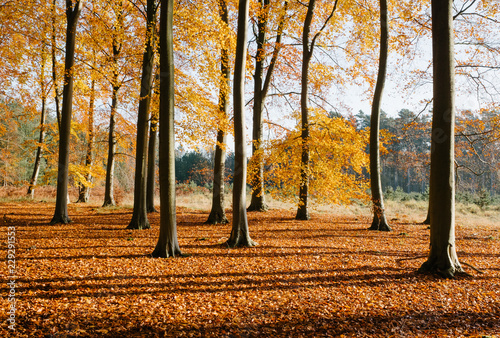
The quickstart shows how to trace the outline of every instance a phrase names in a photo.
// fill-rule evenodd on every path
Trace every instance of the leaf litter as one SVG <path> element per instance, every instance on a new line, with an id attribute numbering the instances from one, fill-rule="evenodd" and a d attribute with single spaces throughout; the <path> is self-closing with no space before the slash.
<path id="1" fill-rule="evenodd" d="M 260 244 L 252 248 L 229 249 L 223 245 L 230 232 L 230 225 L 204 225 L 208 214 L 179 207 L 177 213 L 179 244 L 188 257 L 158 259 L 149 257 L 158 238 L 159 214 L 148 214 L 153 229 L 132 231 L 125 229 L 132 215 L 132 209 L 69 205 L 69 211 L 73 224 L 48 226 L 53 212 L 53 204 L 24 202 L 0 204 L 0 244 L 4 253 L 7 248 L 7 226 L 16 226 L 16 332 L 8 328 L 8 288 L 5 282 L 1 285 L 0 335 L 23 337 L 269 337 L 402 337 L 476 337 L 500 335 L 500 226 L 457 226 L 457 246 L 459 258 L 482 272 L 463 266 L 469 274 L 448 280 L 416 273 L 429 247 L 429 230 L 422 224 L 392 223 L 393 231 L 388 233 L 367 231 L 371 219 L 337 216 L 324 213 L 314 214 L 311 221 L 296 221 L 292 211 L 274 210 L 264 213 L 248 213 L 251 237 Z M 7 259 L 3 254 L 2 279 L 8 281 Z"/>

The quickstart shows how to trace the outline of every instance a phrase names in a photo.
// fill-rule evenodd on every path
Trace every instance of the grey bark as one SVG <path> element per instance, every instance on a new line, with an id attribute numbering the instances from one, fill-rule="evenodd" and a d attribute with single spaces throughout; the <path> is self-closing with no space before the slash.
<path id="1" fill-rule="evenodd" d="M 112 103 L 111 107 L 109 127 L 108 142 L 108 153 L 106 169 L 105 190 L 105 194 L 104 198 L 103 207 L 112 206 L 116 204 L 114 197 L 114 177 L 115 157 L 114 159 L 116 145 L 115 134 L 115 117 L 118 98 L 118 94 L 119 86 L 113 84 L 112 99 Z M 113 81 L 118 81 L 116 73 Z"/>
<path id="2" fill-rule="evenodd" d="M 112 87 L 112 100 L 110 118 L 108 140 L 108 153 L 106 169 L 105 192 L 103 207 L 115 205 L 116 204 L 114 196 L 114 174 L 115 160 L 116 138 L 115 131 L 116 113 L 118 102 L 118 93 L 121 86 L 119 82 L 118 60 L 122 47 L 122 41 L 119 33 L 114 33 L 119 27 L 123 27 L 123 9 L 120 9 L 117 15 L 117 22 L 113 31 L 112 52 L 113 57 L 112 60 L 113 64 Z"/>
<path id="3" fill-rule="evenodd" d="M 152 118 L 150 124 L 147 161 L 148 162 L 147 175 L 147 182 L 146 203 L 147 213 L 156 212 L 158 211 L 155 208 L 155 189 L 156 167 L 156 160 L 157 132 L 158 123 L 157 118 Z"/>
<path id="4" fill-rule="evenodd" d="M 95 93 L 95 82 L 94 78 L 91 82 L 89 108 L 88 136 L 88 140 L 87 144 L 86 151 L 85 165 L 88 171 L 86 176 L 86 180 L 89 184 L 92 180 L 92 175 L 91 171 L 93 163 L 94 137 L 94 115 Z M 90 187 L 86 185 L 82 185 L 80 188 L 79 195 L 77 202 L 82 203 L 88 203 L 90 196 Z"/>
<path id="5" fill-rule="evenodd" d="M 312 0 L 309 3 L 304 24 L 302 40 L 303 52 L 303 57 L 301 77 L 301 143 L 302 145 L 301 160 L 299 198 L 299 204 L 296 216 L 296 219 L 301 220 L 306 220 L 310 219 L 308 208 L 309 170 L 309 162 L 310 152 L 308 143 L 309 141 L 309 133 L 308 94 L 308 72 L 314 46 L 309 46 L 311 24 L 313 18 L 316 1 Z"/>
<path id="6" fill-rule="evenodd" d="M 147 0 L 147 26 L 146 47 L 143 56 L 142 73 L 138 114 L 136 145 L 136 160 L 134 190 L 134 202 L 132 219 L 126 229 L 148 229 L 150 226 L 147 216 L 146 194 L 147 190 L 147 162 L 148 140 L 148 126 L 149 114 L 153 76 L 154 58 L 154 51 L 156 24 L 156 8 L 154 0 Z"/>
<path id="7" fill-rule="evenodd" d="M 433 57 L 433 94 L 434 100 L 432 126 L 430 184 L 429 190 L 430 234 L 430 251 L 427 261 L 420 267 L 419 272 L 434 272 L 444 277 L 452 277 L 458 272 L 463 272 L 457 257 L 455 243 L 455 183 L 454 150 L 455 102 L 454 63 L 454 35 L 452 13 L 453 0 L 432 0 L 432 35 Z"/>
<path id="8" fill-rule="evenodd" d="M 299 194 L 299 203 L 296 218 L 298 220 L 306 220 L 310 219 L 308 208 L 309 186 L 309 160 L 310 156 L 309 143 L 309 138 L 310 134 L 309 130 L 308 97 L 308 84 L 309 80 L 308 75 L 309 66 L 313 53 L 316 41 L 319 36 L 335 13 L 338 4 L 338 0 L 335 1 L 332 11 L 319 31 L 310 39 L 311 24 L 313 19 L 316 0 L 311 0 L 308 5 L 304 24 L 302 40 L 303 52 L 303 58 L 301 76 L 301 141 L 302 145 Z"/>
<path id="9" fill-rule="evenodd" d="M 226 154 L 225 150 L 226 140 L 226 129 L 223 127 L 218 129 L 217 134 L 217 141 L 215 149 L 214 164 L 214 173 L 212 199 L 212 207 L 208 219 L 206 223 L 211 224 L 226 224 L 228 221 L 225 212 L 225 196 L 224 192 L 225 164 Z M 221 48 L 221 74 L 222 76 L 220 84 L 219 101 L 219 109 L 222 114 L 221 119 L 227 121 L 229 110 L 229 96 L 230 78 L 229 53 L 226 47 Z M 219 10 L 221 19 L 224 23 L 229 24 L 227 1 L 219 1 Z"/>
<path id="10" fill-rule="evenodd" d="M 160 152 L 159 157 L 160 163 L 160 231 L 157 244 L 152 254 L 153 257 L 173 257 L 182 255 L 177 238 L 176 215 L 175 176 L 174 102 L 174 68 L 173 45 L 173 4 L 174 0 L 161 0 L 160 35 L 160 117 L 159 121 L 160 125 Z"/>
<path id="11" fill-rule="evenodd" d="M 45 138 L 46 103 L 47 98 L 45 80 L 45 68 L 46 62 L 45 47 L 45 43 L 42 41 L 41 60 L 42 58 L 41 67 L 40 84 L 41 88 L 42 102 L 40 122 L 40 131 L 34 166 L 27 194 L 34 198 L 34 193 L 38 178 L 40 170 L 40 166 L 42 157 L 43 150 L 42 146 L 44 142 Z"/>
<path id="12" fill-rule="evenodd" d="M 52 79 L 54 87 L 54 97 L 56 109 L 56 114 L 58 129 L 60 129 L 61 125 L 60 93 L 57 74 L 57 65 L 56 52 L 57 48 L 56 29 L 56 0 L 53 0 L 52 9 L 52 27 L 51 46 L 52 68 Z"/>
<path id="13" fill-rule="evenodd" d="M 257 50 L 255 58 L 254 91 L 253 123 L 252 142 L 252 154 L 257 164 L 257 170 L 252 176 L 251 180 L 252 190 L 250 206 L 248 207 L 248 211 L 267 211 L 268 207 L 265 201 L 264 164 L 262 155 L 260 151 L 263 137 L 263 112 L 267 95 L 270 85 L 273 73 L 281 47 L 281 42 L 285 21 L 288 1 L 284 2 L 283 14 L 278 25 L 278 30 L 276 38 L 276 42 L 273 53 L 265 78 L 263 78 L 264 68 L 264 64 L 266 57 L 264 47 L 267 40 L 267 26 L 269 11 L 269 0 L 259 0 L 259 5 L 262 13 L 258 19 Z"/>
<path id="14" fill-rule="evenodd" d="M 74 54 L 76 41 L 76 29 L 78 20 L 82 6 L 82 2 L 78 1 L 66 0 L 66 7 L 67 27 L 66 34 L 66 48 L 64 81 L 63 94 L 63 102 L 61 116 L 58 165 L 57 190 L 55 212 L 50 224 L 54 224 L 61 223 L 66 224 L 72 221 L 68 215 L 68 210 L 67 206 L 68 202 L 69 164 L 69 148 L 71 124 L 72 112 Z"/>
<path id="15" fill-rule="evenodd" d="M 391 231 L 385 215 L 381 177 L 380 154 L 380 142 L 379 138 L 380 130 L 380 109 L 382 96 L 385 82 L 388 54 L 388 42 L 389 38 L 388 29 L 388 17 L 387 0 L 380 0 L 380 45 L 379 68 L 372 107 L 370 133 L 370 178 L 373 209 L 374 214 L 372 223 L 369 230 Z"/>
<path id="16" fill-rule="evenodd" d="M 257 244 L 250 237 L 246 209 L 246 178 L 247 166 L 245 133 L 244 98 L 247 43 L 249 12 L 249 0 L 239 0 L 238 19 L 237 40 L 234 77 L 234 93 L 233 97 L 234 103 L 234 126 L 235 148 L 235 161 L 233 191 L 233 215 L 231 235 L 226 243 L 231 248 L 243 246 L 250 247 Z"/>

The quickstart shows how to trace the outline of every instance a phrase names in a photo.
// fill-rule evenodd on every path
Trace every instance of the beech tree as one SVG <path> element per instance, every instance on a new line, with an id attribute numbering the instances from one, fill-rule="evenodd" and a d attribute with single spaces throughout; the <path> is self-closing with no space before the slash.
<path id="1" fill-rule="evenodd" d="M 239 0 L 238 17 L 237 40 L 235 64 L 234 77 L 234 95 L 233 93 L 234 118 L 235 158 L 233 193 L 233 215 L 231 235 L 226 243 L 231 248 L 243 246 L 250 247 L 257 245 L 250 237 L 246 209 L 246 181 L 247 167 L 245 129 L 245 118 L 244 113 L 245 105 L 244 98 L 245 78 L 247 47 L 247 43 L 249 12 L 249 0 Z"/>
<path id="2" fill-rule="evenodd" d="M 147 164 L 148 142 L 148 125 L 153 76 L 154 60 L 154 54 L 156 27 L 156 12 L 157 8 L 155 0 L 148 0 L 146 14 L 147 18 L 146 23 L 147 27 L 146 34 L 146 47 L 143 55 L 142 72 L 138 113 L 136 148 L 136 159 L 135 174 L 133 215 L 127 229 L 146 229 L 151 227 L 147 218 L 146 194 L 147 190 Z"/>
<path id="3" fill-rule="evenodd" d="M 80 183 L 79 196 L 77 202 L 84 203 L 88 203 L 90 196 L 90 185 L 92 181 L 92 170 L 94 154 L 94 141 L 95 137 L 94 120 L 95 97 L 96 93 L 95 86 L 95 79 L 92 79 L 91 82 L 89 103 L 88 114 L 87 141 L 86 151 L 85 158 L 85 167 L 87 171 L 85 176 L 85 183 Z"/>
<path id="4" fill-rule="evenodd" d="M 455 124 L 454 37 L 452 7 L 453 0 L 432 0 L 432 33 L 433 67 L 433 95 L 434 99 L 433 108 L 431 148 L 431 165 L 429 195 L 430 233 L 430 251 L 427 261 L 420 267 L 419 272 L 435 272 L 444 277 L 452 277 L 458 272 L 463 272 L 456 253 L 455 240 L 455 187 L 454 134 Z"/>
<path id="5" fill-rule="evenodd" d="M 45 76 L 45 72 L 47 60 L 46 41 L 42 40 L 41 45 L 40 51 L 41 55 L 40 74 L 40 85 L 41 97 L 40 128 L 38 142 L 35 158 L 35 161 L 33 171 L 27 193 L 32 199 L 34 196 L 34 190 L 37 183 L 38 177 L 40 172 L 40 168 L 46 132 L 46 111 L 48 92 L 47 88 L 49 87 L 46 81 Z"/>
<path id="6" fill-rule="evenodd" d="M 391 229 L 387 221 L 385 214 L 382 188 L 380 158 L 380 109 L 382 96 L 385 82 L 388 54 L 388 43 L 389 39 L 388 28 L 388 15 L 387 0 L 380 0 L 380 45 L 379 66 L 377 79 L 372 106 L 370 133 L 370 178 L 373 209 L 374 214 L 372 223 L 369 230 L 373 230 L 390 231 Z"/>
<path id="7" fill-rule="evenodd" d="M 226 145 L 227 126 L 218 124 L 217 139 L 215 150 L 213 174 L 214 174 L 213 182 L 212 203 L 212 207 L 207 222 L 209 224 L 226 224 L 228 221 L 225 212 L 225 196 L 224 192 L 225 166 L 226 153 L 225 149 Z M 221 124 L 227 123 L 229 111 L 230 72 L 228 47 L 224 45 L 221 49 L 221 53 L 220 70 L 221 74 L 219 94 L 219 108 L 221 115 Z M 221 20 L 227 25 L 229 24 L 228 10 L 227 1 L 221 0 L 219 3 L 219 11 Z"/>
<path id="8" fill-rule="evenodd" d="M 68 213 L 67 204 L 68 206 L 68 187 L 69 157 L 69 147 L 71 126 L 72 110 L 73 82 L 74 74 L 73 75 L 74 57 L 76 38 L 76 29 L 78 20 L 83 3 L 79 0 L 76 1 L 66 0 L 66 15 L 67 19 L 65 69 L 63 93 L 63 101 L 61 113 L 59 148 L 59 153 L 56 202 L 55 212 L 50 224 L 62 223 L 65 224 L 71 222 Z"/>
<path id="9" fill-rule="evenodd" d="M 311 39 L 310 33 L 316 4 L 316 0 L 310 0 L 307 6 L 307 12 L 304 23 L 302 38 L 303 55 L 301 77 L 301 96 L 300 100 L 301 118 L 301 134 L 302 150 L 300 176 L 299 203 L 296 215 L 296 219 L 301 220 L 308 220 L 310 217 L 308 209 L 309 183 L 310 150 L 309 147 L 310 140 L 309 125 L 309 99 L 308 95 L 309 73 L 309 67 L 316 42 L 321 33 L 325 28 L 330 20 L 333 16 L 337 7 L 338 0 L 335 1 L 332 11 L 322 26 Z"/>
<path id="10" fill-rule="evenodd" d="M 157 244 L 152 254 L 153 257 L 162 257 L 164 258 L 182 255 L 177 238 L 176 215 L 175 176 L 174 101 L 174 66 L 173 43 L 173 0 L 161 0 L 160 23 L 160 112 L 159 120 L 160 126 L 160 152 L 159 156 L 160 174 L 160 231 Z"/>
<path id="11" fill-rule="evenodd" d="M 264 72 L 266 57 L 265 45 L 267 42 L 267 34 L 270 11 L 270 0 L 259 0 L 259 11 L 257 17 L 257 32 L 256 36 L 257 48 L 255 58 L 254 87 L 253 123 L 252 142 L 252 161 L 256 162 L 253 167 L 255 169 L 250 173 L 252 188 L 251 201 L 247 211 L 266 211 L 268 207 L 265 202 L 264 173 L 264 163 L 261 148 L 263 128 L 263 113 L 266 99 L 270 86 L 272 77 L 281 47 L 281 42 L 285 23 L 288 1 L 285 1 L 282 10 L 279 21 L 274 49 L 265 77 Z"/>
<path id="12" fill-rule="evenodd" d="M 147 186 L 146 191 L 146 209 L 148 213 L 157 212 L 154 202 L 155 192 L 156 165 L 156 153 L 157 141 L 158 129 L 157 131 L 158 123 L 158 116 L 151 117 L 149 132 L 148 152 L 147 157 Z"/>
<path id="13" fill-rule="evenodd" d="M 106 169 L 105 192 L 103 206 L 108 206 L 116 204 L 114 196 L 114 179 L 115 161 L 116 139 L 115 131 L 117 107 L 118 105 L 118 93 L 121 87 L 121 84 L 119 80 L 119 67 L 118 62 L 123 46 L 124 33 L 123 29 L 124 25 L 124 15 L 123 2 L 119 0 L 117 2 L 111 4 L 115 17 L 115 21 L 112 30 L 111 62 L 112 74 L 111 78 L 112 94 L 108 139 L 108 153 Z"/>

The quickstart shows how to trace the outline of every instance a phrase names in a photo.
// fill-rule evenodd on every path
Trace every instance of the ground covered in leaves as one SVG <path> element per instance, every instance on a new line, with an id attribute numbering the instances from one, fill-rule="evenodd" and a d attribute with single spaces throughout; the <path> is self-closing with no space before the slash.
<path id="1" fill-rule="evenodd" d="M 53 213 L 53 203 L 0 203 L 1 288 L 0 336 L 39 337 L 101 336 L 106 337 L 180 337 L 187 336 L 240 337 L 417 336 L 494 336 L 500 334 L 500 226 L 457 226 L 457 247 L 459 258 L 483 272 L 478 272 L 464 264 L 469 275 L 450 280 L 415 273 L 428 251 L 429 231 L 425 225 L 392 222 L 393 232 L 387 233 L 366 231 L 371 220 L 364 218 L 345 218 L 328 214 L 314 214 L 311 221 L 295 221 L 293 212 L 273 210 L 266 213 L 248 213 L 251 236 L 259 245 L 253 248 L 229 249 L 222 245 L 230 234 L 230 225 L 216 226 L 203 224 L 208 215 L 203 212 L 178 208 L 178 235 L 181 248 L 189 257 L 158 259 L 149 257 L 158 238 L 159 214 L 150 214 L 152 230 L 125 230 L 131 218 L 131 209 L 103 208 L 73 204 L 69 208 L 73 224 L 48 226 Z M 16 252 L 16 333 L 8 328 L 8 312 L 7 229 L 15 226 Z"/>

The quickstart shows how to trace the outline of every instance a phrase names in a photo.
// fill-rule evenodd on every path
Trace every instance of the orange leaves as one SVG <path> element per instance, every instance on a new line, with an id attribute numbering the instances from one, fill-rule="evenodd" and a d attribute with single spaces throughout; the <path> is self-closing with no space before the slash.
<path id="1" fill-rule="evenodd" d="M 124 230 L 132 211 L 125 209 L 104 209 L 94 206 L 70 205 L 70 214 L 74 215 L 72 224 L 63 226 L 47 226 L 53 206 L 46 203 L 5 203 L 0 206 L 0 215 L 8 213 L 9 226 L 16 226 L 18 239 L 16 251 L 18 264 L 16 329 L 19 336 L 71 336 L 154 337 L 158 336 L 197 337 L 260 336 L 264 337 L 367 336 L 476 336 L 496 334 L 500 315 L 498 307 L 500 285 L 497 258 L 500 253 L 498 228 L 491 226 L 461 226 L 457 239 L 466 261 L 483 270 L 484 274 L 444 281 L 414 272 L 423 258 L 412 259 L 428 248 L 428 231 L 424 225 L 393 223 L 394 233 L 366 233 L 370 217 L 344 217 L 325 213 L 315 214 L 310 222 L 294 221 L 294 213 L 281 210 L 248 214 L 251 231 L 261 245 L 250 249 L 229 250 L 218 243 L 230 232 L 227 226 L 205 225 L 206 212 L 178 208 L 179 242 L 191 256 L 178 259 L 153 259 L 149 257 L 158 236 L 159 214 L 151 214 L 152 229 L 140 231 Z M 0 314 L 0 336 L 13 336 L 7 327 L 6 314 L 4 310 Z M 5 239 L 7 226 L 0 226 L 0 236 Z M 6 308 L 7 301 L 4 296 L 0 301 L 1 308 Z M 7 267 L 3 263 L 0 273 L 4 274 Z M 0 290 L 5 295 L 5 284 Z"/>

